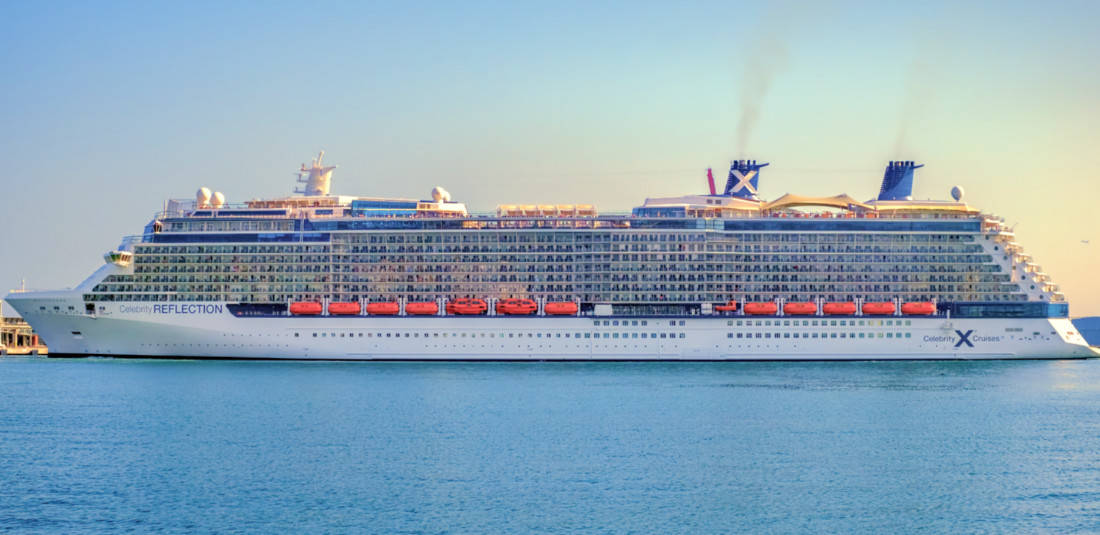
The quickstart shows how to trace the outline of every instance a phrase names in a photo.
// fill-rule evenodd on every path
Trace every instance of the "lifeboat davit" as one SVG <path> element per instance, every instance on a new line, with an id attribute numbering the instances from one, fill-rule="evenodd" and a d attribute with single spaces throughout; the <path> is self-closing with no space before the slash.
<path id="1" fill-rule="evenodd" d="M 438 313 L 438 307 L 437 303 L 429 301 L 430 302 L 410 302 L 406 304 L 405 309 L 406 313 L 410 315 L 433 315 Z"/>
<path id="2" fill-rule="evenodd" d="M 854 302 L 832 302 L 830 303 L 824 303 L 823 310 L 824 314 L 829 315 L 853 315 L 856 311 L 856 306 Z"/>
<path id="3" fill-rule="evenodd" d="M 446 309 L 448 313 L 462 315 L 476 315 L 483 314 L 487 311 L 488 307 L 485 301 L 481 299 L 469 298 L 461 298 L 447 303 Z"/>
<path id="4" fill-rule="evenodd" d="M 906 315 L 931 315 L 935 313 L 936 308 L 934 303 L 930 302 L 910 302 L 906 303 L 903 303 L 901 309 L 902 313 Z"/>
<path id="5" fill-rule="evenodd" d="M 791 303 L 786 303 L 783 308 L 784 313 L 788 315 L 814 315 L 817 311 L 817 305 L 811 302 L 793 302 Z"/>
<path id="6" fill-rule="evenodd" d="M 545 313 L 549 315 L 575 315 L 578 311 L 578 305 L 574 302 L 549 302 L 545 304 L 544 309 Z"/>
<path id="7" fill-rule="evenodd" d="M 775 315 L 778 310 L 777 304 L 773 302 L 753 302 L 744 304 L 744 313 L 751 315 Z"/>
<path id="8" fill-rule="evenodd" d="M 289 309 L 290 313 L 294 315 L 321 315 L 323 308 L 321 302 L 294 302 L 290 304 Z"/>
<path id="9" fill-rule="evenodd" d="M 331 302 L 328 307 L 329 315 L 359 315 L 361 308 L 359 302 Z"/>
<path id="10" fill-rule="evenodd" d="M 516 299 L 511 298 L 499 300 L 496 304 L 496 310 L 498 314 L 515 315 L 529 315 L 537 311 L 537 305 L 532 299 Z"/>
<path id="11" fill-rule="evenodd" d="M 376 302 L 372 303 L 368 303 L 365 308 L 367 313 L 371 315 L 396 315 L 399 313 L 400 309 L 399 303 L 395 302 Z"/>
<path id="12" fill-rule="evenodd" d="M 869 302 L 862 305 L 862 312 L 866 315 L 893 315 L 897 309 L 893 302 Z"/>
<path id="13" fill-rule="evenodd" d="M 718 312 L 733 312 L 737 310 L 737 302 L 734 300 L 729 300 L 726 304 L 720 305 L 715 305 L 714 310 Z"/>

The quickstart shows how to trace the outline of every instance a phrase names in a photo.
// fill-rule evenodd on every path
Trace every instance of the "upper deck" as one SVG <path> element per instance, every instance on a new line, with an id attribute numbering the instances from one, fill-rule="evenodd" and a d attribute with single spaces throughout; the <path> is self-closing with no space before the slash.
<path id="1" fill-rule="evenodd" d="M 953 190 L 954 201 L 914 201 L 911 196 L 913 170 L 921 166 L 908 162 L 890 162 L 879 197 L 862 203 L 846 193 L 825 198 L 786 194 L 772 201 L 761 200 L 757 194 L 760 169 L 768 165 L 749 160 L 733 161 L 725 190 L 719 195 L 709 169 L 710 194 L 647 199 L 628 213 L 600 214 L 593 204 L 500 204 L 494 212 L 470 213 L 464 204 L 451 199 L 451 194 L 440 186 L 433 189 L 429 200 L 330 195 L 328 191 L 333 167 L 321 167 L 322 152 L 309 169 L 303 163 L 299 180 L 308 184 L 299 196 L 252 200 L 236 204 L 226 204 L 223 195 L 201 188 L 195 200 L 175 199 L 168 201 L 166 211 L 156 214 L 150 231 L 172 233 L 208 233 L 253 231 L 299 232 L 373 230 L 460 230 L 537 228 L 610 229 L 690 229 L 772 231 L 940 231 L 953 229 L 960 232 L 979 231 L 997 221 L 963 202 L 961 188 Z"/>
<path id="2" fill-rule="evenodd" d="M 148 224 L 143 235 L 119 248 L 133 251 L 133 263 L 96 286 L 90 300 L 167 300 L 284 303 L 290 300 L 429 300 L 459 296 L 514 297 L 651 307 L 691 307 L 728 300 L 934 300 L 940 302 L 1059 302 L 1065 298 L 1023 251 L 1002 221 L 963 203 L 961 189 L 952 192 L 953 201 L 912 201 L 905 180 L 892 181 L 918 167 L 910 162 L 891 164 L 879 198 L 861 202 L 850 196 L 812 197 L 787 194 L 769 202 L 755 193 L 760 165 L 734 163 L 727 192 L 648 199 L 628 213 L 600 213 L 592 204 L 500 204 L 494 212 L 471 212 L 442 188 L 433 189 L 430 200 L 329 195 L 327 191 L 233 204 L 204 188 L 194 200 L 174 200 Z"/>

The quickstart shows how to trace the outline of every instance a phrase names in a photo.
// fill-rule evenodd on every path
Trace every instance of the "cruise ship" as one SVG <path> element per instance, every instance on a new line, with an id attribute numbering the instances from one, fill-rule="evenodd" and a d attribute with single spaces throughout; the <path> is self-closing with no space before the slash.
<path id="1" fill-rule="evenodd" d="M 228 203 L 223 195 L 202 187 L 194 198 L 169 200 L 138 235 L 126 237 L 95 273 L 72 290 L 15 292 L 6 298 L 48 343 L 51 356 L 278 359 L 418 360 L 839 360 L 1077 358 L 1098 356 L 1070 321 L 1065 295 L 1023 250 L 1004 220 L 969 206 L 957 186 L 946 201 L 913 200 L 915 161 L 889 161 L 878 195 L 864 202 L 845 194 L 821 198 L 789 194 L 768 201 L 757 195 L 764 162 L 735 160 L 721 189 L 708 169 L 706 194 L 646 199 L 629 213 L 601 214 L 590 204 L 501 204 L 492 213 L 472 213 L 440 186 L 427 199 L 347 196 L 329 193 L 334 166 L 325 166 L 322 153 L 297 175 L 303 188 L 286 197 Z"/>

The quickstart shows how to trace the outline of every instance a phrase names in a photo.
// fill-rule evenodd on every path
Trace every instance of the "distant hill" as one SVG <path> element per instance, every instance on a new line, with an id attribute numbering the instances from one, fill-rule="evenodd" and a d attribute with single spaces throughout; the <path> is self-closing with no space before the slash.
<path id="1" fill-rule="evenodd" d="M 1100 346 L 1100 317 L 1089 317 L 1071 320 L 1081 334 L 1082 334 L 1091 346 Z"/>

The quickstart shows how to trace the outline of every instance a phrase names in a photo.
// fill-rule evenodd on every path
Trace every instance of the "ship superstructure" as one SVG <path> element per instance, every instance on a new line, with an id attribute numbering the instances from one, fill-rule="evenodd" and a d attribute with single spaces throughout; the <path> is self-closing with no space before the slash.
<path id="1" fill-rule="evenodd" d="M 205 357 L 375 359 L 795 359 L 1085 357 L 1094 355 L 1070 324 L 1064 295 L 1022 250 L 1002 220 L 969 206 L 958 187 L 950 201 L 913 201 L 914 162 L 889 162 L 878 197 L 864 202 L 847 195 L 812 197 L 788 194 L 767 202 L 758 192 L 761 169 L 769 164 L 735 160 L 720 194 L 709 171 L 709 194 L 647 199 L 628 214 L 601 214 L 590 204 L 502 204 L 492 214 L 472 214 L 440 186 L 426 200 L 330 195 L 333 166 L 324 167 L 323 153 L 298 175 L 306 187 L 295 196 L 227 204 L 223 195 L 201 188 L 193 200 L 170 200 L 138 236 L 127 238 L 99 271 L 74 290 L 13 295 L 8 299 L 49 342 L 52 353 Z"/>

